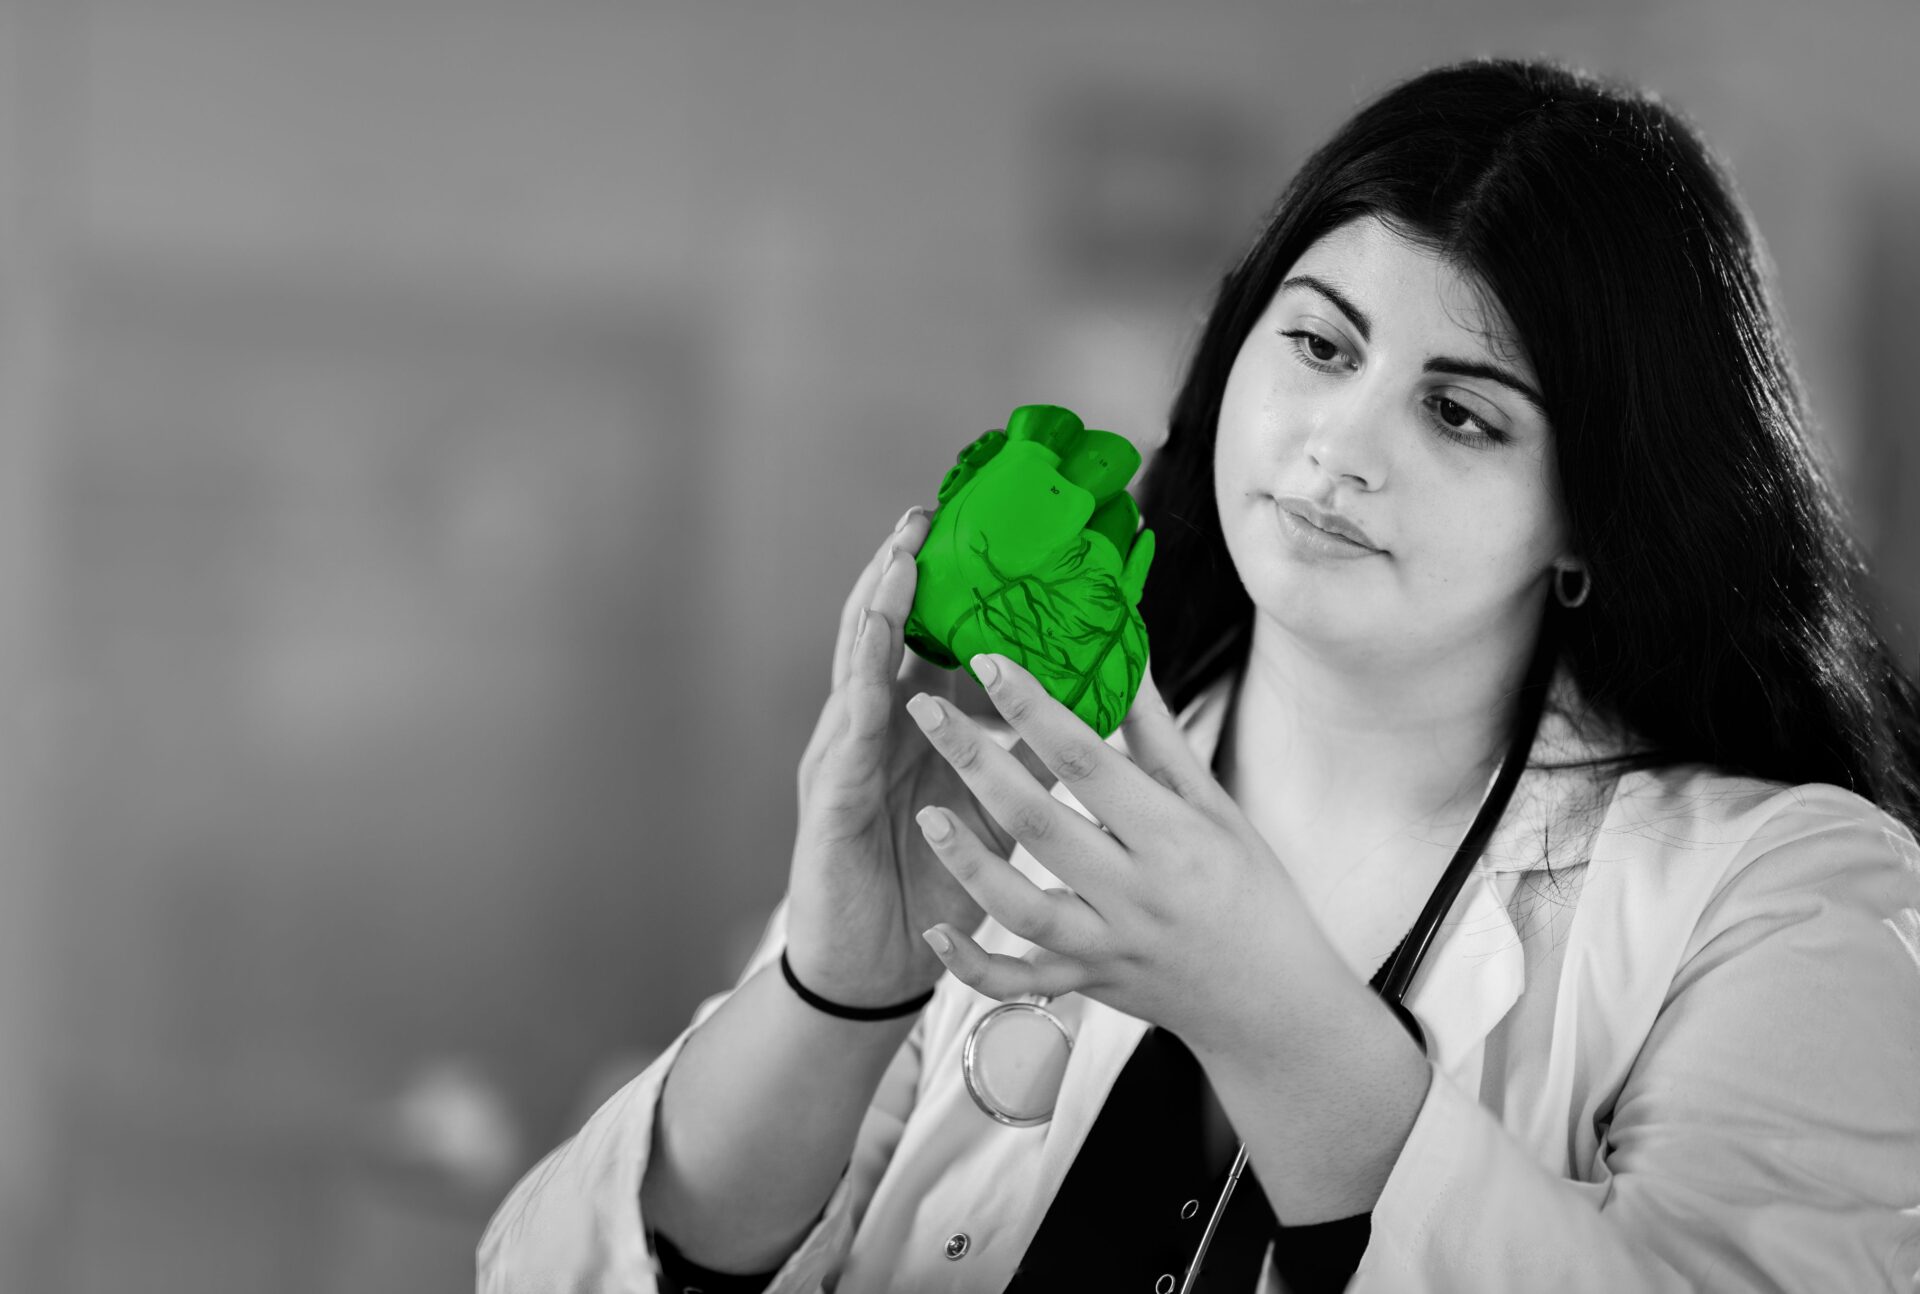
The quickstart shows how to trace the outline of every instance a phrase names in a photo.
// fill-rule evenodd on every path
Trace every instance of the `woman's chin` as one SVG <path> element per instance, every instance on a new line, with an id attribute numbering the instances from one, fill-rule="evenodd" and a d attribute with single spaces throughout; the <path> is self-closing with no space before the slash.
<path id="1" fill-rule="evenodd" d="M 1347 651 L 1373 654 L 1392 639 L 1392 631 L 1356 599 L 1314 588 L 1311 581 L 1303 581 L 1297 586 L 1292 583 L 1256 600 L 1258 618 L 1270 620 L 1272 628 L 1301 643 L 1326 652 Z"/>

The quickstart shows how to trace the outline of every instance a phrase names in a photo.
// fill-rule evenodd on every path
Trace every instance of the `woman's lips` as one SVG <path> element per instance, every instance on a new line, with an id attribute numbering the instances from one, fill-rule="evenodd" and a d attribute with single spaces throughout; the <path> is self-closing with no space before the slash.
<path id="1" fill-rule="evenodd" d="M 1381 555 L 1383 551 L 1321 528 L 1276 500 L 1274 509 L 1282 534 L 1296 551 L 1314 555 L 1348 559 L 1358 559 Z"/>
<path id="2" fill-rule="evenodd" d="M 1285 494 L 1277 496 L 1277 500 L 1284 509 L 1320 531 L 1340 536 L 1370 550 L 1381 551 L 1357 522 L 1330 509 L 1324 508 L 1305 496 Z"/>

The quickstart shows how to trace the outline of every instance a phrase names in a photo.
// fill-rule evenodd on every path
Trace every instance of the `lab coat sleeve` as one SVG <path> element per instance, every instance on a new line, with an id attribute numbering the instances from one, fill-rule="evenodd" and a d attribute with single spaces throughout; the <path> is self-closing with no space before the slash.
<path id="1" fill-rule="evenodd" d="M 665 1078 L 689 1037 L 721 1006 L 732 990 L 703 1000 L 689 1025 L 650 1066 L 601 1106 L 578 1132 L 547 1155 L 513 1187 L 488 1224 L 476 1252 L 478 1294 L 653 1294 L 664 1289 L 648 1241 L 639 1198 Z M 845 1259 L 853 1233 L 897 1144 L 915 1096 L 923 1036 L 924 1014 L 893 1058 L 860 1127 L 851 1160 L 811 1230 L 766 1287 L 766 1294 L 814 1294 Z M 786 900 L 782 898 L 739 982 L 777 959 L 785 943 Z"/>
<path id="2" fill-rule="evenodd" d="M 1354 1288 L 1476 1294 L 1609 1291 L 1920 1291 L 1920 861 L 1910 834 L 1859 799 L 1850 810 L 1835 792 L 1777 814 L 1766 846 L 1740 850 L 1701 913 L 1656 1018 L 1618 1094 L 1593 1182 L 1566 1181 L 1545 1169 L 1490 1111 L 1438 1071 L 1373 1214 L 1373 1239 Z"/>

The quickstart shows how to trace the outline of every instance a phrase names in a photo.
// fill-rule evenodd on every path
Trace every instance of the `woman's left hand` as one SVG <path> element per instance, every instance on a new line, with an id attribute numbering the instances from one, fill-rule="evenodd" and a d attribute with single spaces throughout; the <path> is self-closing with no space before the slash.
<path id="1" fill-rule="evenodd" d="M 1308 1009 L 1300 994 L 1340 964 L 1283 865 L 1190 746 L 1147 671 L 1124 723 L 1127 752 L 1109 745 L 1020 666 L 999 655 L 981 655 L 971 662 L 1001 715 L 1098 821 L 1098 826 L 1055 797 L 969 718 L 943 702 L 919 693 L 907 705 L 930 741 L 1000 824 L 1045 868 L 1072 888 L 1043 890 L 937 806 L 922 808 L 918 820 L 937 856 L 989 915 L 1036 947 L 1026 958 L 988 953 L 963 932 L 935 926 L 928 938 L 954 977 L 995 1000 L 1078 992 L 1173 1032 L 1195 1048 L 1229 1049 L 1246 1039 L 1250 992 L 1272 997 L 1252 1012 L 1269 1037 Z M 950 939 L 951 951 L 941 950 L 936 932 Z"/>

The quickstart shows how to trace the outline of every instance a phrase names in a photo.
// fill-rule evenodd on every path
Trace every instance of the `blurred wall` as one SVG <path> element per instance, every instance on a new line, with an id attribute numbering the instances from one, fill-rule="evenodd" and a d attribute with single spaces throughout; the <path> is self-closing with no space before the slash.
<path id="1" fill-rule="evenodd" d="M 904 506 L 928 500 L 955 451 L 1022 402 L 1059 402 L 1150 447 L 1209 291 L 1305 151 L 1386 83 L 1456 55 L 1545 52 L 1645 81 L 1692 114 L 1729 160 L 1767 240 L 1824 434 L 1906 627 L 1920 623 L 1920 535 L 1907 515 L 1920 478 L 1905 390 L 1920 302 L 1920 11 L 1905 2 L 1635 1 L 1594 14 L 1570 3 L 968 4 L 368 0 L 8 0 L 0 6 L 0 259 L 5 410 L 0 676 L 10 685 L 0 807 L 9 843 L 0 927 L 0 1290 L 319 1291 L 465 1289 L 478 1230 L 507 1185 L 734 976 L 786 880 L 796 764 L 824 700 L 837 611 L 859 569 Z"/>

